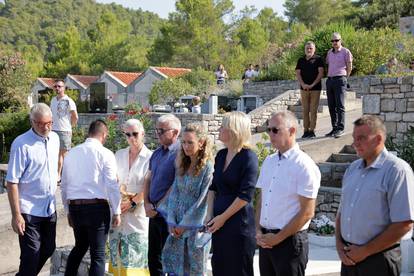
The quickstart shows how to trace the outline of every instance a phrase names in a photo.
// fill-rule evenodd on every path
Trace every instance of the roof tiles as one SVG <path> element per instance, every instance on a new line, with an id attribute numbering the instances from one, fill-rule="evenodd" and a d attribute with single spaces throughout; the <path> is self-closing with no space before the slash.
<path id="1" fill-rule="evenodd" d="M 181 68 L 163 67 L 151 67 L 154 68 L 156 70 L 169 77 L 172 78 L 176 77 L 181 76 L 190 72 L 191 72 L 191 69 L 185 68 Z"/>
<path id="2" fill-rule="evenodd" d="M 109 71 L 105 71 L 110 74 L 125 84 L 126 86 L 130 84 L 131 83 L 143 73 L 141 72 L 125 72 Z"/>

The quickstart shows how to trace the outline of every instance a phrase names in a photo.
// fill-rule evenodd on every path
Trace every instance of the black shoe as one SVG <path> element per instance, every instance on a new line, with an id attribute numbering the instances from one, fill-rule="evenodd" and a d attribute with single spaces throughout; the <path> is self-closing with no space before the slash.
<path id="1" fill-rule="evenodd" d="M 309 133 L 309 131 L 305 131 L 301 138 L 303 139 L 308 138 L 309 138 L 310 131 Z"/>
<path id="2" fill-rule="evenodd" d="M 335 132 L 336 132 L 334 129 L 330 131 L 330 132 L 324 135 L 327 137 L 333 137 Z"/>
<path id="3" fill-rule="evenodd" d="M 335 132 L 333 136 L 336 138 L 339 138 L 340 137 L 344 134 L 344 130 L 338 130 L 336 131 Z"/>
<path id="4" fill-rule="evenodd" d="M 308 134 L 307 138 L 311 139 L 316 138 L 316 136 L 314 132 L 315 131 L 309 131 Z"/>

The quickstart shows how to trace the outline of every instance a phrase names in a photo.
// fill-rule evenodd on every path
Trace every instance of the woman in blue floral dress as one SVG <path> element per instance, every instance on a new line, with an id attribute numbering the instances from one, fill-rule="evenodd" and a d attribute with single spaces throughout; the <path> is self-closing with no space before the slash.
<path id="1" fill-rule="evenodd" d="M 210 247 L 209 242 L 203 246 L 199 245 L 202 237 L 198 231 L 204 226 L 207 212 L 207 195 L 209 187 L 211 183 L 213 171 L 212 158 L 212 147 L 207 135 L 201 124 L 188 124 L 182 134 L 181 144 L 182 148 L 176 159 L 176 175 L 171 192 L 166 201 L 159 206 L 158 210 L 166 219 L 170 233 L 163 250 L 162 257 L 162 261 L 164 272 L 170 275 L 176 275 L 180 276 L 189 275 L 193 276 L 204 275 L 206 271 L 207 258 Z"/>

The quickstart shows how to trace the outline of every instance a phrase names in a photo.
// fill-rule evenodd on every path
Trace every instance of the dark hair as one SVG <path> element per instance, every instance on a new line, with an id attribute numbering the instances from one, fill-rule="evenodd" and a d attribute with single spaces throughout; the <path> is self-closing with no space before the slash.
<path id="1" fill-rule="evenodd" d="M 100 119 L 97 119 L 90 124 L 88 132 L 89 137 L 93 137 L 97 135 L 106 131 L 107 131 L 108 128 L 107 125 L 104 120 Z"/>

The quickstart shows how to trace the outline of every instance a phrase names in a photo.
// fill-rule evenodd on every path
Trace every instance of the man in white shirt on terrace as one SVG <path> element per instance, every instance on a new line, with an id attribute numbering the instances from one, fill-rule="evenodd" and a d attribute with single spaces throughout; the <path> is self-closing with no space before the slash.
<path id="1" fill-rule="evenodd" d="M 61 185 L 62 193 L 62 200 L 65 210 L 68 215 L 68 219 L 69 225 L 73 228 L 75 239 L 75 246 L 68 257 L 65 275 L 77 275 L 79 265 L 88 249 L 90 249 L 91 264 L 89 275 L 103 276 L 105 272 L 105 245 L 108 235 L 111 218 L 111 214 L 110 207 L 112 210 L 112 223 L 113 227 L 120 226 L 121 216 L 119 186 L 117 182 L 117 173 L 116 160 L 114 154 L 108 149 L 103 146 L 108 134 L 108 128 L 104 121 L 98 120 L 91 123 L 88 133 L 89 137 L 85 142 L 75 147 L 66 155 L 63 168 Z"/>
<path id="2" fill-rule="evenodd" d="M 57 96 L 53 97 L 51 101 L 51 108 L 53 117 L 53 121 L 52 130 L 58 134 L 60 142 L 59 160 L 58 167 L 58 173 L 60 178 L 64 156 L 71 147 L 72 131 L 72 127 L 76 126 L 78 119 L 77 109 L 74 101 L 69 97 L 65 93 L 65 83 L 61 80 L 57 80 L 54 86 Z"/>
<path id="3" fill-rule="evenodd" d="M 269 121 L 268 128 L 271 144 L 279 151 L 267 157 L 263 163 L 256 187 L 260 189 L 260 193 L 257 204 L 256 217 L 257 244 L 259 245 L 259 263 L 261 276 L 286 275 L 304 275 L 308 259 L 308 246 L 307 229 L 314 214 L 315 204 L 321 178 L 320 172 L 314 161 L 305 153 L 301 150 L 296 142 L 297 120 L 294 114 L 289 111 L 283 111 L 274 114 Z"/>

